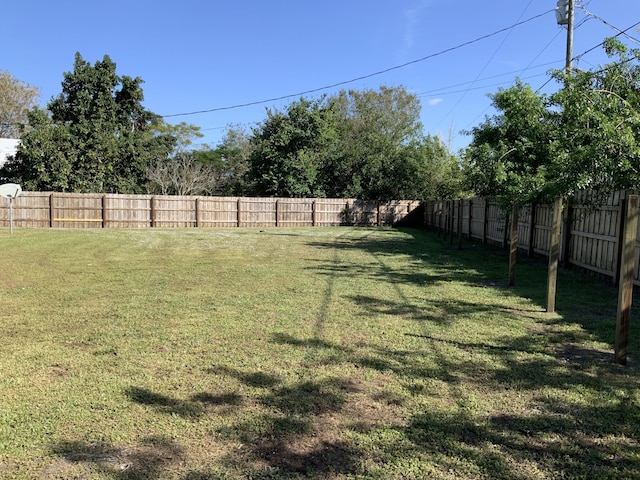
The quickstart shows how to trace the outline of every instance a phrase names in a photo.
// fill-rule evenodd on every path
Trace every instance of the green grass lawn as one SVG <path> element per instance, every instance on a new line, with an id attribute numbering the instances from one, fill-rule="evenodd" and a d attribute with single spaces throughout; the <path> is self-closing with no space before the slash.
<path id="1" fill-rule="evenodd" d="M 0 296 L 2 344 L 0 359 L 0 478 L 41 479 L 273 479 L 282 478 L 453 479 L 640 478 L 640 388 L 636 359 L 640 350 L 636 325 L 633 321 L 629 367 L 612 363 L 617 291 L 610 285 L 569 272 L 560 272 L 556 315 L 544 313 L 546 267 L 525 259 L 517 266 L 517 287 L 507 287 L 508 260 L 505 254 L 466 242 L 460 251 L 436 234 L 414 230 L 348 228 L 278 229 L 28 230 L 0 231 Z"/>

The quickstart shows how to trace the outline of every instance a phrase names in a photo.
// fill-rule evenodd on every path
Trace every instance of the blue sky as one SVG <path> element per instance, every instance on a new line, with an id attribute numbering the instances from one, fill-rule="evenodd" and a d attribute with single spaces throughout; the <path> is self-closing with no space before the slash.
<path id="1" fill-rule="evenodd" d="M 113 0 L 109 2 L 23 0 L 4 3 L 1 34 L 0 69 L 40 89 L 42 105 L 61 92 L 63 73 L 72 69 L 75 51 L 92 64 L 107 54 L 117 65 L 117 74 L 142 77 L 146 108 L 163 116 L 206 110 L 211 112 L 167 117 L 173 123 L 184 121 L 202 127 L 203 141 L 215 147 L 229 124 L 250 127 L 266 118 L 265 108 L 281 109 L 307 91 L 319 90 L 304 96 L 312 98 L 346 89 L 376 89 L 382 85 L 405 87 L 421 99 L 424 132 L 440 136 L 456 151 L 471 140 L 459 131 L 471 129 L 492 112 L 487 94 L 509 86 L 517 76 L 537 90 L 549 92 L 558 86 L 547 82 L 549 68 L 564 68 L 567 30 L 557 25 L 554 11 L 556 0 L 322 0 L 244 0 L 222 2 L 213 0 L 152 1 L 148 0 Z M 573 55 L 578 56 L 600 43 L 605 38 L 640 22 L 639 0 L 578 0 Z M 574 66 L 588 70 L 607 61 L 600 47 L 575 60 Z M 627 45 L 640 48 L 638 26 L 626 32 L 634 38 L 620 37 Z M 288 98 L 237 108 L 232 107 L 282 97 Z"/>

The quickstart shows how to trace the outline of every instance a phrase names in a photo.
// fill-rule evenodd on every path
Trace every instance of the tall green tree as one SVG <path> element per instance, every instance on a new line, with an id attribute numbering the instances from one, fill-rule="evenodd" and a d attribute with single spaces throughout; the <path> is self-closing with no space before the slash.
<path id="1" fill-rule="evenodd" d="M 602 67 L 588 71 L 578 71 L 567 73 L 557 72 L 555 77 L 564 82 L 564 88 L 552 97 L 557 111 L 557 138 L 553 171 L 554 187 L 561 196 L 569 196 L 585 189 L 590 195 L 581 197 L 581 202 L 591 201 L 594 205 L 616 190 L 640 189 L 640 50 L 628 48 L 617 39 L 611 38 L 604 41 L 605 51 L 612 61 Z M 620 282 L 619 310 L 616 328 L 615 362 L 626 363 L 626 346 L 629 330 L 629 304 L 632 293 L 632 268 L 626 271 L 631 275 L 621 275 Z M 625 239 L 621 248 L 622 257 L 630 257 L 628 262 L 632 264 L 635 247 L 635 227 L 631 227 L 631 237 Z M 548 304 L 555 305 L 555 288 L 548 291 Z M 550 280 L 555 276 L 555 271 L 550 270 Z"/>
<path id="2" fill-rule="evenodd" d="M 548 101 L 545 96 L 536 94 L 530 87 L 517 80 L 514 86 L 507 89 L 502 89 L 492 96 L 492 104 L 498 113 L 485 119 L 479 126 L 472 129 L 473 139 L 465 154 L 465 173 L 469 188 L 479 195 L 497 198 L 505 211 L 511 210 L 511 244 L 509 278 L 509 285 L 515 284 L 515 270 L 517 251 L 517 224 L 519 216 L 519 207 L 526 203 L 542 199 L 547 192 L 547 183 L 549 167 L 552 160 L 552 124 L 549 119 Z"/>
<path id="3" fill-rule="evenodd" d="M 20 138 L 28 121 L 27 118 L 28 111 L 36 104 L 39 96 L 39 89 L 28 84 L 14 77 L 8 72 L 0 70 L 0 138 Z"/>
<path id="4" fill-rule="evenodd" d="M 229 125 L 219 145 L 213 150 L 198 152 L 198 157 L 202 162 L 213 164 L 220 174 L 220 182 L 217 190 L 218 194 L 241 196 L 255 190 L 249 177 L 250 164 L 253 148 L 251 133 L 240 125 Z"/>
<path id="5" fill-rule="evenodd" d="M 458 161 L 438 138 L 424 136 L 419 118 L 420 104 L 418 98 L 403 87 L 383 87 L 377 90 L 346 91 L 316 100 L 301 99 L 289 105 L 282 111 L 267 111 L 267 119 L 252 130 L 249 147 L 241 150 L 250 152 L 245 187 L 252 185 L 254 194 L 265 195 L 351 197 L 384 200 L 403 198 L 425 198 L 439 192 L 460 190 L 453 180 L 458 177 Z M 218 151 L 232 151 L 223 143 Z"/>
<path id="6" fill-rule="evenodd" d="M 267 119 L 253 129 L 252 148 L 249 160 L 250 165 L 248 174 L 256 195 L 299 197 L 321 197 L 326 195 L 320 172 L 335 141 L 335 110 L 321 100 L 309 100 L 302 98 L 290 104 L 282 111 L 267 110 Z"/>
<path id="7" fill-rule="evenodd" d="M 47 110 L 33 109 L 29 115 L 30 131 L 23 136 L 21 145 L 13 161 L 7 163 L 0 174 L 22 184 L 24 188 L 32 190 L 50 190 L 76 192 L 103 192 L 142 193 L 145 187 L 147 168 L 152 160 L 167 157 L 175 144 L 176 138 L 170 134 L 159 134 L 155 128 L 162 123 L 161 118 L 143 107 L 142 79 L 125 76 L 119 77 L 116 73 L 116 64 L 106 55 L 92 66 L 76 53 L 73 71 L 65 73 L 61 93 L 48 104 Z"/>
<path id="8" fill-rule="evenodd" d="M 553 130 L 549 119 L 548 100 L 545 96 L 536 94 L 530 87 L 517 80 L 514 86 L 491 95 L 492 105 L 498 113 L 485 119 L 479 126 L 475 127 L 469 132 L 473 137 L 471 142 L 465 153 L 464 164 L 467 187 L 478 195 L 496 197 L 505 209 L 539 199 L 545 195 L 549 165 L 552 159 L 551 153 Z"/>
<path id="9" fill-rule="evenodd" d="M 378 199 L 386 199 L 397 198 L 402 190 L 413 190 L 408 184 L 415 180 L 411 177 L 416 172 L 411 167 L 416 165 L 416 160 L 420 163 L 420 151 L 425 139 L 422 133 L 422 125 L 419 120 L 421 108 L 419 99 L 402 87 L 392 87 L 382 86 L 377 90 L 355 90 L 343 91 L 329 99 L 330 104 L 336 109 L 339 120 L 338 125 L 338 141 L 334 153 L 325 169 L 326 184 L 330 187 L 329 195 Z"/>
<path id="10" fill-rule="evenodd" d="M 578 70 L 569 75 L 560 71 L 554 75 L 566 86 L 551 97 L 556 113 L 555 118 L 556 128 L 552 177 L 553 189 L 563 196 L 570 196 L 581 190 L 588 190 L 594 193 L 596 199 L 620 189 L 640 189 L 640 50 L 628 48 L 617 39 L 607 39 L 604 43 L 606 53 L 612 61 L 605 65 L 592 70 Z"/>
<path id="11" fill-rule="evenodd" d="M 448 146 L 437 137 L 427 135 L 421 143 L 418 155 L 419 160 L 412 173 L 417 183 L 415 195 L 408 195 L 403 198 L 427 199 L 432 198 L 455 198 L 467 195 L 463 181 L 462 171 L 459 158 L 450 151 Z"/>

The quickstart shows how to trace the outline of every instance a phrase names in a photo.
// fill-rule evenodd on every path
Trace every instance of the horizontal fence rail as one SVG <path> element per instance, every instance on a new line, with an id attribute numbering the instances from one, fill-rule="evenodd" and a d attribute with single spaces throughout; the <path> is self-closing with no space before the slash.
<path id="1" fill-rule="evenodd" d="M 183 227 L 283 227 L 357 225 L 368 226 L 392 226 L 405 219 L 421 205 L 420 201 L 406 200 L 382 202 L 353 199 L 268 198 L 181 196 L 102 194 L 82 194 L 39 192 L 23 192 L 13 203 L 13 225 L 17 227 L 36 228 L 116 228 Z M 10 205 L 8 200 L 0 198 L 0 227 L 10 227 Z"/>

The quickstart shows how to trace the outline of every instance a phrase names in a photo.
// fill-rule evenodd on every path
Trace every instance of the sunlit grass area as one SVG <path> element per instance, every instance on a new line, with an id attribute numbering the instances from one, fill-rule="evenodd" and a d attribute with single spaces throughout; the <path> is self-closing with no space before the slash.
<path id="1" fill-rule="evenodd" d="M 636 361 L 640 345 L 633 325 L 629 367 L 612 364 L 617 291 L 607 283 L 561 271 L 556 315 L 544 313 L 546 265 L 525 259 L 517 265 L 517 287 L 507 287 L 507 256 L 479 245 L 465 242 L 461 251 L 436 234 L 417 230 L 339 228 L 265 229 L 24 230 L 0 231 L 0 294 L 2 345 L 0 360 L 0 478 L 181 479 L 299 478 L 452 479 L 640 478 L 640 394 Z"/>

